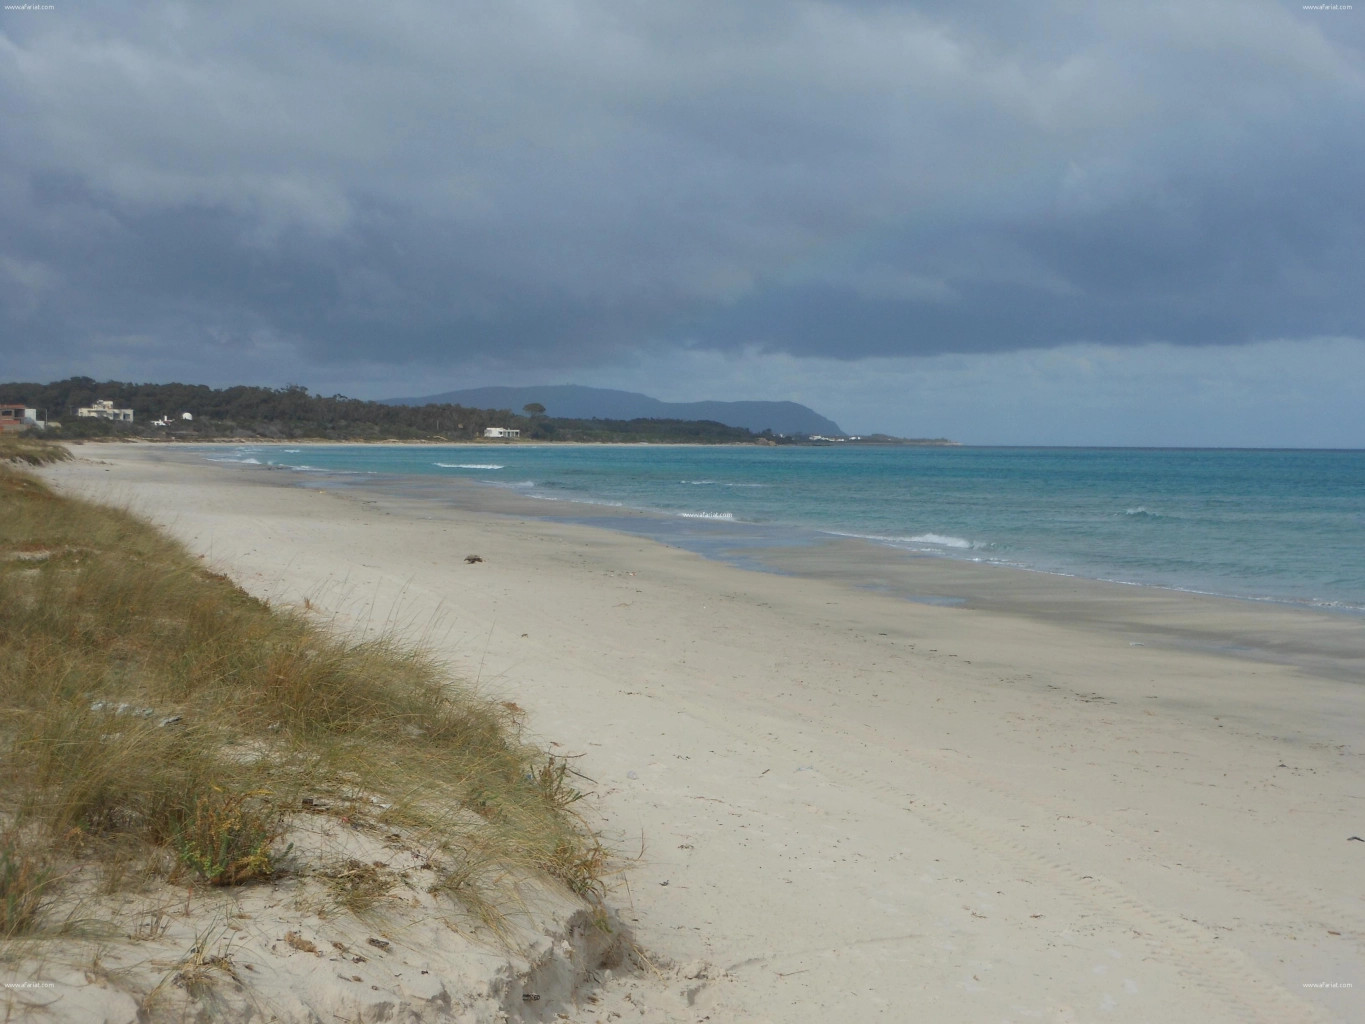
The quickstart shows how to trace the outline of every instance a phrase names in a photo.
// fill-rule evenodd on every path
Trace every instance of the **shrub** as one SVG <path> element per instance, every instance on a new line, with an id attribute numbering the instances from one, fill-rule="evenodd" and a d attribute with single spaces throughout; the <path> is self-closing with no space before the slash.
<path id="1" fill-rule="evenodd" d="M 215 886 L 238 885 L 253 879 L 269 878 L 275 873 L 271 849 L 282 834 L 279 814 L 259 804 L 262 793 L 216 794 L 199 798 L 192 813 L 175 833 L 174 842 L 181 863 L 194 871 L 204 880 Z"/>

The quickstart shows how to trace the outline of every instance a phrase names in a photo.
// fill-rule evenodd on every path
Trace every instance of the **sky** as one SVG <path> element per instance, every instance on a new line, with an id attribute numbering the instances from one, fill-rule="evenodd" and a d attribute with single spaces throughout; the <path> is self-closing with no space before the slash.
<path id="1" fill-rule="evenodd" d="M 0 10 L 0 379 L 49 380 L 74 375 L 127 380 L 306 385 L 318 392 L 377 398 L 494 384 L 577 383 L 642 391 L 667 400 L 791 398 L 853 429 L 1001 444 L 1365 445 L 1365 11 L 1246 0 L 1132 4 L 929 2 L 531 0 L 359 3 L 242 0 L 230 5 L 80 2 Z"/>

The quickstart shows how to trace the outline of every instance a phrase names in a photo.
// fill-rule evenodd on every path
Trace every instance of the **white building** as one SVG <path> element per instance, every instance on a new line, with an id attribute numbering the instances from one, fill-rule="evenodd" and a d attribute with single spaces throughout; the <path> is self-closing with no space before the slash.
<path id="1" fill-rule="evenodd" d="M 81 418 L 88 418 L 105 419 L 129 423 L 133 422 L 134 414 L 132 409 L 123 409 L 115 408 L 112 401 L 106 400 L 97 400 L 92 406 L 78 408 L 77 415 Z"/>
<path id="2" fill-rule="evenodd" d="M 484 438 L 494 438 L 519 439 L 520 435 L 520 429 L 500 427 L 486 427 L 484 434 Z"/>

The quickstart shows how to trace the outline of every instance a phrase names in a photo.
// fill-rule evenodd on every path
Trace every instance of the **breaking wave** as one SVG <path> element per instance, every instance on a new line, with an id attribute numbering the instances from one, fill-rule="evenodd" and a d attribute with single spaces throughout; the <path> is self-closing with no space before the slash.
<path id="1" fill-rule="evenodd" d="M 958 537 L 928 533 L 910 537 L 909 541 L 913 543 L 921 543 L 956 549 L 971 549 L 976 546 L 971 541 Z"/>

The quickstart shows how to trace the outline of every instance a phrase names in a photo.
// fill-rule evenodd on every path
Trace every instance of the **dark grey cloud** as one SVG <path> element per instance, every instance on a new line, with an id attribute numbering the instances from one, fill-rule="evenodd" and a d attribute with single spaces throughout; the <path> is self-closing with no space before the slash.
<path id="1" fill-rule="evenodd" d="M 214 380 L 288 352 L 295 366 L 387 363 L 437 367 L 490 359 L 539 370 L 595 364 L 646 346 L 748 348 L 837 357 L 1000 351 L 1077 342 L 1209 344 L 1365 332 L 1365 201 L 1358 187 L 1365 137 L 1364 12 L 1317 12 L 1266 2 L 1118 5 L 844 2 L 646 5 L 620 0 L 562 0 L 556 3 L 238 4 L 218 11 L 181 3 L 4 13 L 0 26 L 0 297 L 3 376 L 35 368 L 86 370 L 96 354 L 134 360 L 150 377 L 197 360 Z"/>

